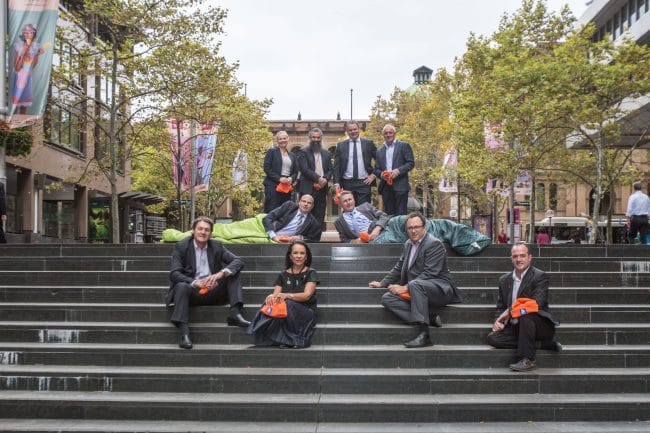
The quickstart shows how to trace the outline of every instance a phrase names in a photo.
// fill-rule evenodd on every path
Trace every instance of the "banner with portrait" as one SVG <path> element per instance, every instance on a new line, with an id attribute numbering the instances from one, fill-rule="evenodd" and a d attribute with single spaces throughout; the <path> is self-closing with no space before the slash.
<path id="1" fill-rule="evenodd" d="M 48 90 L 51 75 L 56 26 L 58 17 L 59 0 L 8 0 L 8 7 L 8 93 L 8 123 L 11 128 L 22 127 L 33 123 L 43 116 L 46 106 Z"/>
<path id="2" fill-rule="evenodd" d="M 189 190 L 192 184 L 191 174 L 192 168 L 192 164 L 191 157 L 192 153 L 191 148 L 191 133 L 190 122 L 184 121 L 179 122 L 175 119 L 172 119 L 167 122 L 167 128 L 170 140 L 170 148 L 172 157 L 174 184 L 178 186 L 180 182 L 180 191 L 185 191 Z"/>
<path id="3" fill-rule="evenodd" d="M 217 136 L 215 135 L 217 131 L 215 125 L 211 123 L 199 124 L 199 130 L 197 135 L 194 140 L 195 172 L 195 177 L 194 188 L 196 192 L 208 191 L 209 187 L 217 141 Z"/>
<path id="4" fill-rule="evenodd" d="M 458 192 L 456 167 L 457 163 L 457 152 L 454 148 L 445 152 L 443 159 L 443 166 L 442 164 L 443 173 L 439 183 L 439 191 L 444 192 L 454 193 Z"/>

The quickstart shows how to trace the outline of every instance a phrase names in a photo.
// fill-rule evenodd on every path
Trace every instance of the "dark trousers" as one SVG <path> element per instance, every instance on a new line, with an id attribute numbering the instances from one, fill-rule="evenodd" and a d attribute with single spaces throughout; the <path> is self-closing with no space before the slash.
<path id="1" fill-rule="evenodd" d="M 635 215 L 630 218 L 630 227 L 628 233 L 628 237 L 631 243 L 633 243 L 638 231 L 639 235 L 641 244 L 647 244 L 647 234 L 650 227 L 647 216 L 641 215 Z"/>
<path id="2" fill-rule="evenodd" d="M 242 306 L 242 285 L 240 272 L 223 279 L 216 288 L 203 295 L 198 293 L 200 289 L 192 286 L 188 283 L 183 282 L 175 283 L 173 299 L 174 304 L 171 322 L 176 323 L 189 323 L 189 308 L 194 306 L 217 305 L 223 305 L 228 304 L 232 307 Z"/>
<path id="3" fill-rule="evenodd" d="M 441 308 L 450 303 L 453 297 L 453 291 L 450 290 L 446 291 L 442 288 L 438 286 L 432 281 L 415 281 L 409 284 L 409 292 L 411 296 L 411 300 L 409 301 L 389 292 L 384 293 L 382 297 L 381 304 L 388 310 L 405 322 L 411 324 L 430 324 L 430 317 Z"/>
<path id="4" fill-rule="evenodd" d="M 327 186 L 318 191 L 314 190 L 311 194 L 314 200 L 314 206 L 311 213 L 319 223 L 321 228 L 320 233 L 318 233 L 317 237 L 319 240 L 323 230 L 325 230 L 325 226 L 324 222 L 326 210 L 327 198 Z M 301 196 L 305 194 L 306 193 L 302 193 Z"/>
<path id="5" fill-rule="evenodd" d="M 384 212 L 390 215 L 407 215 L 408 191 L 402 192 L 398 192 L 394 190 L 392 186 L 385 185 L 381 193 L 383 201 L 384 207 Z"/>
<path id="6" fill-rule="evenodd" d="M 364 184 L 364 179 L 341 179 L 341 187 L 345 190 L 352 192 L 355 200 L 355 205 L 357 206 L 363 203 L 371 203 L 371 186 Z"/>
<path id="7" fill-rule="evenodd" d="M 283 193 L 276 191 L 276 185 L 266 185 L 265 190 L 264 213 L 268 213 L 280 206 L 287 201 L 290 201 L 292 198 L 292 193 Z"/>
<path id="8" fill-rule="evenodd" d="M 7 243 L 6 236 L 5 238 L 5 233 L 3 227 L 3 222 L 4 221 L 0 220 L 0 243 Z"/>
<path id="9" fill-rule="evenodd" d="M 536 348 L 535 345 L 536 341 L 548 342 L 553 339 L 555 332 L 555 328 L 552 322 L 546 318 L 535 314 L 527 314 L 519 318 L 517 324 L 508 324 L 502 332 L 492 332 L 486 337 L 489 344 L 496 348 L 503 349 L 517 349 L 517 354 L 518 358 L 524 358 L 535 359 Z"/>

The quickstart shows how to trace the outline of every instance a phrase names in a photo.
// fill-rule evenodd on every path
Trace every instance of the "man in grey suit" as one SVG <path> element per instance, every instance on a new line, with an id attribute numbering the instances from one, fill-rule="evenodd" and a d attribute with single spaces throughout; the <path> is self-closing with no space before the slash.
<path id="1" fill-rule="evenodd" d="M 412 149 L 409 143 L 395 140 L 396 130 L 392 124 L 386 124 L 383 129 L 383 133 L 385 141 L 377 151 L 375 165 L 375 175 L 380 179 L 378 190 L 382 197 L 385 212 L 390 215 L 407 215 L 407 210 L 408 196 L 410 188 L 409 183 L 408 174 L 414 167 L 415 163 Z"/>
<path id="2" fill-rule="evenodd" d="M 376 176 L 373 172 L 372 162 L 375 158 L 376 150 L 374 143 L 370 140 L 360 137 L 360 126 L 357 121 L 351 120 L 346 123 L 346 130 L 349 138 L 341 142 L 337 143 L 334 158 L 333 178 L 335 187 L 340 187 L 353 193 L 355 201 L 359 205 L 371 202 L 371 186 L 375 181 Z"/>
<path id="3" fill-rule="evenodd" d="M 375 239 L 386 227 L 389 220 L 389 216 L 369 203 L 364 203 L 355 207 L 355 199 L 353 193 L 345 190 L 340 192 L 339 197 L 340 206 L 343 211 L 342 215 L 337 218 L 335 225 L 341 241 L 351 243 L 366 243 L 359 238 L 362 232 L 368 233 L 368 241 Z"/>
<path id="4" fill-rule="evenodd" d="M 329 151 L 322 148 L 322 131 L 318 128 L 312 128 L 309 132 L 309 143 L 299 151 L 297 157 L 299 172 L 299 182 L 298 191 L 301 198 L 305 194 L 312 195 L 314 202 L 314 206 L 311 212 L 318 222 L 320 226 L 319 240 L 324 227 L 324 222 L 327 200 L 328 182 L 331 176 L 332 171 Z"/>
<path id="5" fill-rule="evenodd" d="M 417 330 L 415 337 L 403 344 L 408 348 L 424 347 L 432 345 L 429 333 L 429 324 L 441 326 L 436 310 L 451 303 L 461 303 L 462 299 L 448 269 L 446 252 L 443 243 L 426 231 L 426 219 L 420 212 L 413 212 L 407 216 L 406 227 L 409 238 L 405 243 L 402 255 L 391 271 L 380 281 L 370 281 L 369 288 L 387 287 L 388 291 L 382 297 L 382 305 L 405 322 L 416 326 Z M 407 292 L 411 300 L 403 298 Z"/>

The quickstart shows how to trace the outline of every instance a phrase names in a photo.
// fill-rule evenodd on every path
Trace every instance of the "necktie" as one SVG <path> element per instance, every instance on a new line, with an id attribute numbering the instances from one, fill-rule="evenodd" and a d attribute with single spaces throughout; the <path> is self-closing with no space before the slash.
<path id="1" fill-rule="evenodd" d="M 299 212 L 298 214 L 297 223 L 297 229 L 299 229 L 300 228 L 302 224 L 304 219 L 304 215 L 303 214 Z"/>
<path id="2" fill-rule="evenodd" d="M 314 153 L 315 168 L 315 172 L 321 177 L 323 177 L 324 173 L 322 162 L 321 154 L 320 151 Z"/>
<path id="3" fill-rule="evenodd" d="M 357 147 L 356 140 L 351 142 L 353 146 L 353 179 L 358 179 L 358 164 Z"/>

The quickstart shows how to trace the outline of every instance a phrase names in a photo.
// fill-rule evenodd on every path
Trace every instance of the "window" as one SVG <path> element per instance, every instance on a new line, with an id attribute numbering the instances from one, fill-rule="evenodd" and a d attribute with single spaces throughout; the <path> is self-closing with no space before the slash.
<path id="1" fill-rule="evenodd" d="M 617 11 L 614 16 L 613 21 L 612 37 L 615 41 L 616 40 L 620 34 L 620 15 Z"/>
<path id="2" fill-rule="evenodd" d="M 77 104 L 69 106 L 64 103 L 54 102 L 51 99 L 45 115 L 45 123 L 44 121 L 46 139 L 52 143 L 63 146 L 83 154 L 84 140 L 84 133 L 83 135 L 84 125 L 83 116 L 78 105 L 84 106 L 86 104 Z"/>
<path id="3" fill-rule="evenodd" d="M 636 20 L 639 20 L 643 12 L 643 8 L 644 0 L 636 0 Z"/>
<path id="4" fill-rule="evenodd" d="M 535 205 L 536 209 L 541 210 L 545 209 L 546 208 L 545 204 L 545 184 L 543 183 L 538 183 L 536 186 L 535 196 L 536 198 Z"/>
<path id="5" fill-rule="evenodd" d="M 558 210 L 557 184 L 553 183 L 552 182 L 549 186 L 549 208 L 554 210 Z"/>

